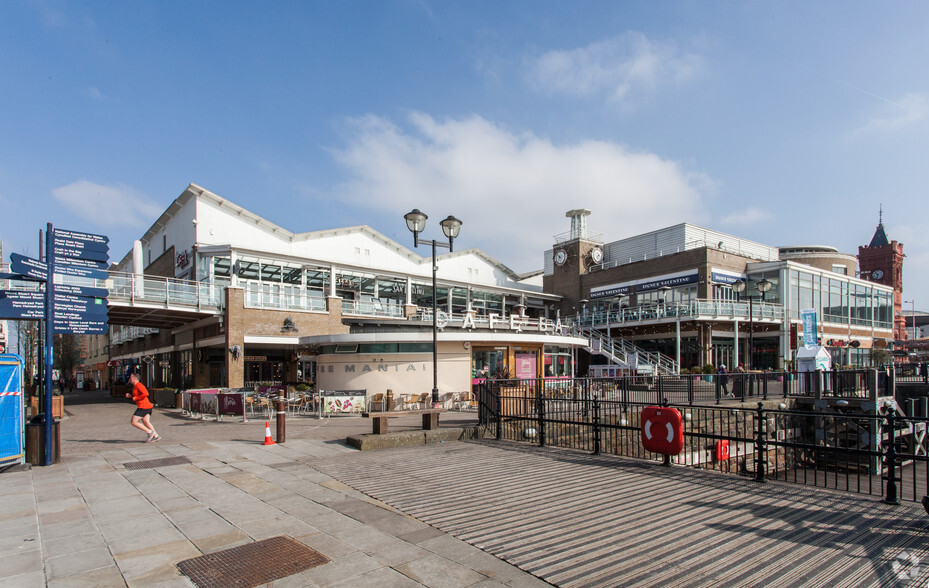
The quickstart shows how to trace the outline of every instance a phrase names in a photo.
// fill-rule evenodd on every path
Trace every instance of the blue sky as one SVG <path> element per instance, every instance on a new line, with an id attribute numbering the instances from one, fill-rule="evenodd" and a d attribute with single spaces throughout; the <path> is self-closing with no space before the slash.
<path id="1" fill-rule="evenodd" d="M 929 181 L 929 2 L 624 2 L 470 1 L 240 2 L 230 1 L 70 2 L 5 0 L 0 5 L 0 227 L 5 261 L 11 252 L 38 254 L 39 231 L 47 225 L 111 236 L 111 258 L 119 259 L 190 181 L 196 183 L 294 232 L 366 224 L 407 246 L 413 245 L 401 215 L 416 206 L 431 216 L 425 237 L 442 236 L 436 221 L 452 213 L 464 222 L 456 248 L 481 248 L 518 272 L 538 269 L 554 235 L 568 231 L 567 209 L 589 208 L 589 228 L 609 241 L 686 221 L 772 245 L 827 244 L 853 254 L 873 235 L 881 205 L 888 237 L 905 244 L 904 298 L 929 309 L 929 207 L 925 194 Z"/>

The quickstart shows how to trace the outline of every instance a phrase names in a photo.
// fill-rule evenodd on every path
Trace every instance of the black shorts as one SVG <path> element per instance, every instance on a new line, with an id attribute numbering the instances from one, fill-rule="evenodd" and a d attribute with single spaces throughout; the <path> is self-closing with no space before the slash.
<path id="1" fill-rule="evenodd" d="M 154 409 L 148 408 L 150 409 L 145 409 L 137 408 L 134 413 L 134 416 L 143 418 L 152 414 L 153 410 Z"/>

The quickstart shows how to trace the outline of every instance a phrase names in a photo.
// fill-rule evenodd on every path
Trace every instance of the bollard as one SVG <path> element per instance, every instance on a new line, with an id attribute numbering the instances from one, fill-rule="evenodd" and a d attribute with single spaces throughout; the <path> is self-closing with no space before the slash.
<path id="1" fill-rule="evenodd" d="M 386 411 L 393 411 L 393 403 L 394 402 L 393 393 L 392 389 L 388 389 L 386 393 Z"/>
<path id="2" fill-rule="evenodd" d="M 285 400 L 283 395 L 277 397 L 276 428 L 276 437 L 277 443 L 284 443 L 286 439 L 286 419 Z"/>

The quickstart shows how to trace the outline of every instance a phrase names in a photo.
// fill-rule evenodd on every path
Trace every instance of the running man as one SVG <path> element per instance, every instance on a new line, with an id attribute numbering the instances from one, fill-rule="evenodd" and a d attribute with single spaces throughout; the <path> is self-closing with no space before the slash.
<path id="1" fill-rule="evenodd" d="M 149 394 L 146 388 L 139 380 L 137 374 L 133 373 L 129 375 L 129 383 L 133 386 L 131 398 L 136 403 L 137 407 L 131 419 L 131 425 L 144 431 L 148 434 L 147 442 L 154 442 L 161 439 L 151 424 L 150 419 L 153 409 L 153 404 L 148 400 Z M 131 394 L 127 393 L 125 397 L 129 398 Z"/>

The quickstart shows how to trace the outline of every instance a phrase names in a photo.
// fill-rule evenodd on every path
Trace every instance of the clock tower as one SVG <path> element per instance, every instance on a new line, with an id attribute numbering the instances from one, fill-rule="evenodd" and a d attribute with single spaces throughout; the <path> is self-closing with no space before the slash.
<path id="1" fill-rule="evenodd" d="M 902 312 L 902 286 L 903 244 L 893 241 L 889 241 L 886 235 L 882 221 L 882 209 L 879 215 L 879 223 L 869 245 L 865 246 L 859 246 L 858 260 L 861 277 L 873 282 L 892 287 L 894 291 L 894 338 L 900 340 L 904 340 L 908 337 Z"/>

